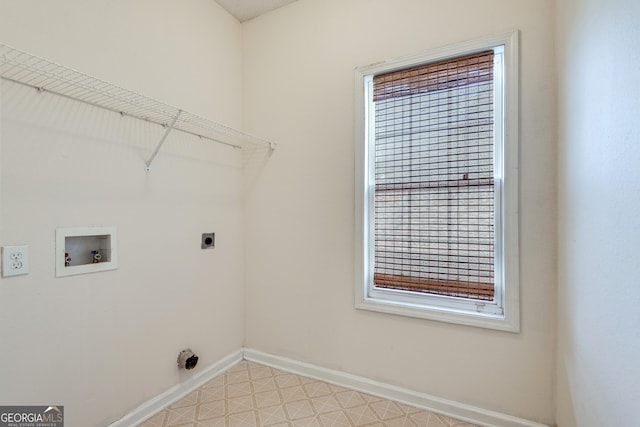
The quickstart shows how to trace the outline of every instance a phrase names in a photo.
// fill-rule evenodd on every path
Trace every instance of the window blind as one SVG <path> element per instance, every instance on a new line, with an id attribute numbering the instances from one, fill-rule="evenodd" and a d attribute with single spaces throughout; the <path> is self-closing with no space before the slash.
<path id="1" fill-rule="evenodd" d="M 481 300 L 494 300 L 494 153 L 493 50 L 463 57 L 374 76 L 373 83 L 375 138 L 374 252 L 374 286 L 378 287 Z"/>

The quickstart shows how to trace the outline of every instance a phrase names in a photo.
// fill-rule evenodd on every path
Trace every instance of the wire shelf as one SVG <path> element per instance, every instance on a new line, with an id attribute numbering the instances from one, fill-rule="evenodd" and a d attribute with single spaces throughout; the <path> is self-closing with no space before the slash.
<path id="1" fill-rule="evenodd" d="M 267 147 L 272 151 L 275 147 L 274 143 L 221 124 L 135 92 L 115 85 L 4 44 L 0 44 L 0 77 L 8 81 L 32 87 L 40 91 L 44 91 L 117 113 L 160 125 L 168 129 L 151 159 L 147 163 L 147 168 L 169 132 L 173 129 L 237 148 Z"/>

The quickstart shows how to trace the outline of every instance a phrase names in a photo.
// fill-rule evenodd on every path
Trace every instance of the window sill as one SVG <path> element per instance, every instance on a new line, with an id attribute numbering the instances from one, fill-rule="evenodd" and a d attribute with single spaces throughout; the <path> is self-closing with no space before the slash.
<path id="1" fill-rule="evenodd" d="M 380 312 L 394 315 L 431 320 L 462 325 L 509 332 L 516 333 L 520 333 L 519 320 L 516 316 L 507 314 L 497 314 L 474 312 L 467 310 L 452 308 L 447 308 L 417 303 L 413 303 L 405 301 L 391 300 L 387 298 L 374 297 L 356 298 L 355 308 L 357 309 Z"/>

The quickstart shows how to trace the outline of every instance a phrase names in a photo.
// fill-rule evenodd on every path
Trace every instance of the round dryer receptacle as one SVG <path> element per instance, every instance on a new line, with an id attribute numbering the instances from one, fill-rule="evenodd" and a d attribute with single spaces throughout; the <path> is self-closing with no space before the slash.
<path id="1" fill-rule="evenodd" d="M 190 370 L 196 367 L 199 357 L 193 353 L 192 349 L 186 349 L 181 351 L 178 357 L 177 362 L 179 368 L 184 369 Z"/>

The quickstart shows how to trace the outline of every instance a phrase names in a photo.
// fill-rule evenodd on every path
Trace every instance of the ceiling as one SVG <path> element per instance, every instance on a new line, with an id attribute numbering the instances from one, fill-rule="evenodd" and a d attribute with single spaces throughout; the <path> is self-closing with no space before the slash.
<path id="1" fill-rule="evenodd" d="M 291 3 L 298 0 L 216 0 L 218 4 L 219 4 L 232 15 L 241 22 L 246 21 Z"/>

